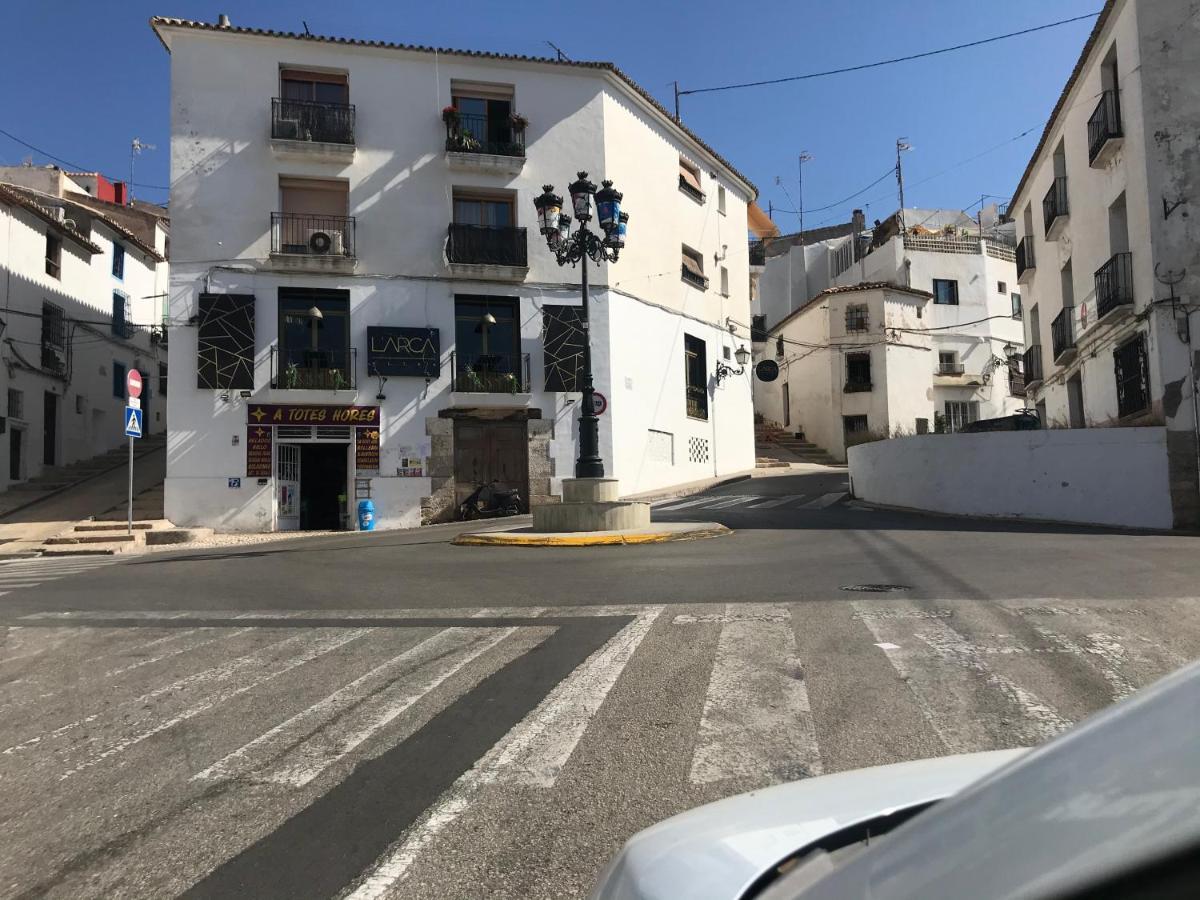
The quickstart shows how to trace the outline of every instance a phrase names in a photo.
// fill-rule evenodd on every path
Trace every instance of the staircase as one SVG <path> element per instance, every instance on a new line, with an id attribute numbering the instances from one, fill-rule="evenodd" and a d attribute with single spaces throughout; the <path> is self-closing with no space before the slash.
<path id="1" fill-rule="evenodd" d="M 759 468 L 789 466 L 791 461 L 829 465 L 838 465 L 837 461 L 819 446 L 805 439 L 803 432 L 788 433 L 774 423 L 755 422 L 755 442 Z"/>
<path id="2" fill-rule="evenodd" d="M 100 455 L 64 466 L 45 467 L 37 477 L 10 485 L 8 493 L 16 495 L 22 494 L 49 493 L 75 484 L 102 473 L 109 471 L 126 462 L 128 458 L 128 446 L 121 446 Z M 166 440 L 165 434 L 156 434 L 135 441 L 135 458 L 164 447 Z"/>

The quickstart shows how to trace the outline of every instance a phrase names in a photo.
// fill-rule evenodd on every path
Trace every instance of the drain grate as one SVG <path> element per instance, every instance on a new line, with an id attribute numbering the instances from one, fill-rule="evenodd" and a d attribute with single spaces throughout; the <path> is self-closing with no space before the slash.
<path id="1" fill-rule="evenodd" d="M 911 590 L 911 586 L 896 584 L 860 584 L 856 585 L 841 586 L 840 590 L 851 592 L 880 593 L 897 592 Z"/>

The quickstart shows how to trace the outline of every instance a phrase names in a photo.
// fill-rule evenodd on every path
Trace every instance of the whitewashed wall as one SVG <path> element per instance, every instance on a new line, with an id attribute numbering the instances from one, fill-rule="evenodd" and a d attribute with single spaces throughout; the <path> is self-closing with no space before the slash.
<path id="1" fill-rule="evenodd" d="M 859 499 L 885 505 L 963 515 L 1020 518 L 1142 528 L 1172 528 L 1172 512 L 1168 482 L 1165 428 L 1061 430 L 920 436 L 880 441 L 851 448 L 848 454 L 852 495 Z"/>

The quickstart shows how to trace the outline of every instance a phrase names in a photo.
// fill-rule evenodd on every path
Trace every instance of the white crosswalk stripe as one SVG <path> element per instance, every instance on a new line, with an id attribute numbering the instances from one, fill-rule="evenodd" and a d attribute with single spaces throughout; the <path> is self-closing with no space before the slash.
<path id="1" fill-rule="evenodd" d="M 751 509 L 764 509 L 773 508 L 790 504 L 796 501 L 802 500 L 808 495 L 786 495 L 781 497 L 770 499 L 766 499 L 756 503 L 749 507 Z"/>
<path id="2" fill-rule="evenodd" d="M 825 509 L 842 500 L 848 496 L 848 492 L 836 492 L 828 493 L 810 502 L 804 504 L 799 507 L 801 509 Z"/>
<path id="3" fill-rule="evenodd" d="M 824 510 L 848 498 L 848 491 L 837 491 L 814 497 L 806 494 L 777 496 L 763 495 L 733 495 L 711 494 L 681 502 L 672 502 L 668 505 L 654 506 L 655 511 L 670 512 L 688 509 L 695 511 L 735 510 L 744 511 L 775 509 Z"/>
<path id="4" fill-rule="evenodd" d="M 82 558 L 58 557 L 39 558 L 0 563 L 0 594 L 23 589 L 33 588 L 45 583 L 112 565 L 119 561 L 108 555 Z"/>

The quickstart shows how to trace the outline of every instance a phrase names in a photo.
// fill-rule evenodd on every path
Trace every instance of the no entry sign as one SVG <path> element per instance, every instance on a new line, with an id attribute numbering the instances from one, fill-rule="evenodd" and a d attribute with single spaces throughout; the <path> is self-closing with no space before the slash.
<path id="1" fill-rule="evenodd" d="M 127 374 L 126 381 L 127 393 L 130 398 L 136 398 L 140 397 L 143 387 L 142 378 L 138 370 L 134 369 L 130 369 Z"/>

